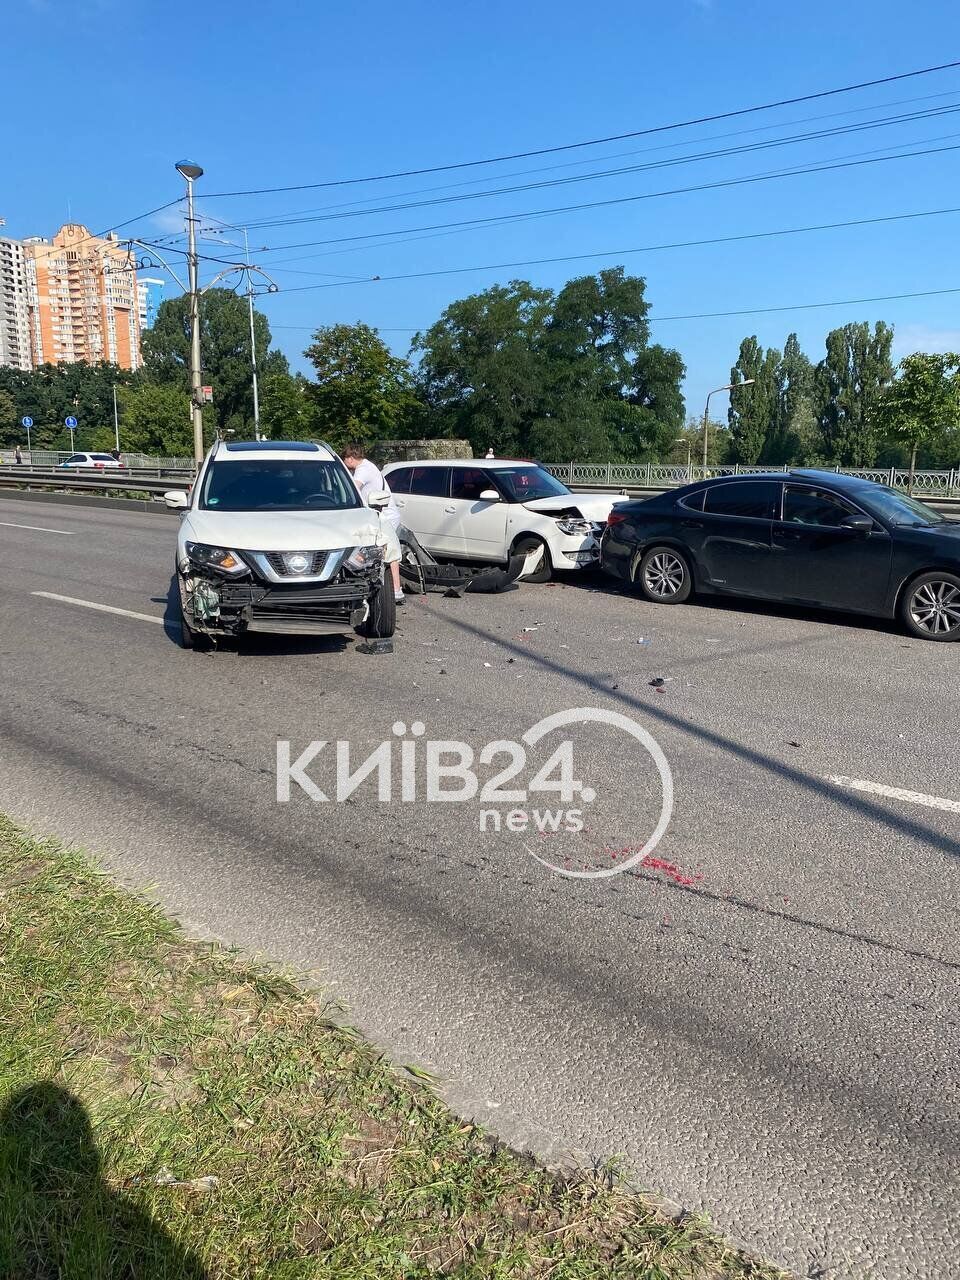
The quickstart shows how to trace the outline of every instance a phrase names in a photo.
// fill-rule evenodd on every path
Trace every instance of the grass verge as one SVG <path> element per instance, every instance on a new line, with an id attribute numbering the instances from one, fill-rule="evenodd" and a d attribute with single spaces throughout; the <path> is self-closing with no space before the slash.
<path id="1" fill-rule="evenodd" d="M 0 817 L 0 1276 L 25 1280 L 193 1280 L 260 1276 L 272 1280 L 411 1280 L 439 1276 L 479 1279 L 773 1280 L 778 1273 L 727 1246 L 693 1218 L 672 1221 L 601 1174 L 562 1179 L 454 1117 L 430 1090 L 411 1081 L 356 1035 L 328 1021 L 314 998 L 289 979 L 222 948 L 191 942 L 157 907 L 119 888 L 84 856 L 32 838 Z"/>

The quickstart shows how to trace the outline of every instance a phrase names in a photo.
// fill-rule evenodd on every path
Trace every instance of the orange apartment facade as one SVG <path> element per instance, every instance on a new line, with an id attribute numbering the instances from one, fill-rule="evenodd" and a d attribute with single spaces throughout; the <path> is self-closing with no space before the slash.
<path id="1" fill-rule="evenodd" d="M 113 232 L 105 238 L 95 237 L 81 224 L 65 224 L 51 240 L 35 238 L 24 241 L 33 364 L 107 361 L 131 370 L 140 367 L 140 322 L 137 280 L 128 249 L 122 246 Z"/>

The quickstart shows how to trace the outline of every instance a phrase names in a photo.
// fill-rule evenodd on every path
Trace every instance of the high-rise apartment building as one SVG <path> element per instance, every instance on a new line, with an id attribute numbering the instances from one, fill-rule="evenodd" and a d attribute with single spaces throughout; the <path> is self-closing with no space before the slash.
<path id="1" fill-rule="evenodd" d="M 163 291 L 165 282 L 161 279 L 139 276 L 137 282 L 139 306 L 139 319 L 140 329 L 152 328 L 157 316 L 157 312 L 163 300 Z"/>
<path id="2" fill-rule="evenodd" d="M 114 232 L 104 238 L 91 235 L 83 225 L 67 224 L 50 240 L 35 238 L 23 241 L 31 328 L 33 364 L 85 361 L 92 363 L 108 361 L 125 368 L 139 368 L 140 301 L 137 282 L 128 250 L 121 246 Z"/>
<path id="3" fill-rule="evenodd" d="M 0 365 L 8 365 L 26 372 L 33 368 L 32 358 L 26 263 L 23 246 L 19 241 L 0 237 Z"/>

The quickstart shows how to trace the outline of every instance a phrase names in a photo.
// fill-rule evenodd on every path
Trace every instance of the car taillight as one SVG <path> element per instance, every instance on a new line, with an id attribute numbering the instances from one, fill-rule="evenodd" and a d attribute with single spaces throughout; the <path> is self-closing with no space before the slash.
<path id="1" fill-rule="evenodd" d="M 610 526 L 618 524 L 626 521 L 628 517 L 623 513 L 619 513 L 615 511 L 611 511 L 607 518 L 607 525 Z"/>

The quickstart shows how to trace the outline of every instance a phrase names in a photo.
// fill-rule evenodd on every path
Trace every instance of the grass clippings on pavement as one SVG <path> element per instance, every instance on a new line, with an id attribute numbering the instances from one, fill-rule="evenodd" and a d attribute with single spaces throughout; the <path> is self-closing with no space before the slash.
<path id="1" fill-rule="evenodd" d="M 151 902 L 124 890 L 82 855 L 32 838 L 0 817 L 0 1277 L 22 1280 L 215 1280 L 254 1276 L 272 1280 L 408 1280 L 444 1276 L 467 1280 L 591 1280 L 601 1277 L 659 1280 L 770 1280 L 779 1273 L 741 1255 L 692 1218 L 673 1220 L 599 1175 L 564 1178 L 495 1143 L 481 1129 L 454 1116 L 434 1094 L 399 1071 L 354 1033 L 327 1020 L 315 997 L 287 977 L 220 947 L 194 943 Z"/>

